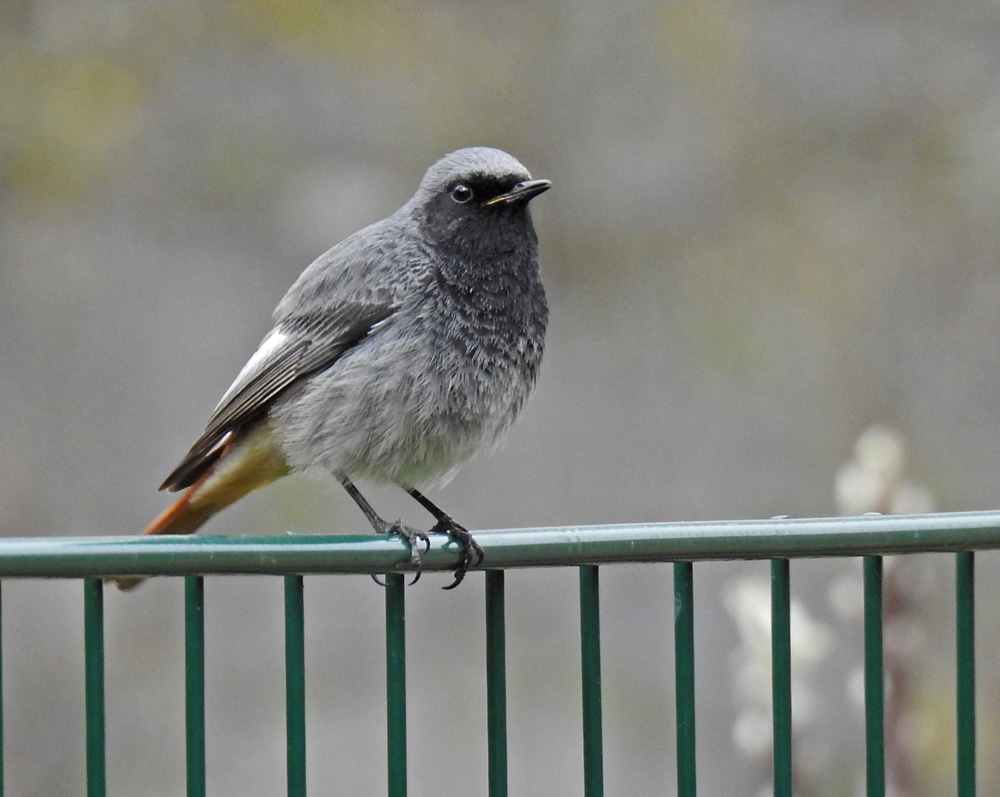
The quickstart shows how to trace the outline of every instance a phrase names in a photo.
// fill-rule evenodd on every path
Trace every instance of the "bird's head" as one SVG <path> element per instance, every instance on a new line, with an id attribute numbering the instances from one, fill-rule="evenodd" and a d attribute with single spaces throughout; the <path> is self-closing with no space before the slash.
<path id="1" fill-rule="evenodd" d="M 410 205 L 415 212 L 425 235 L 437 245 L 449 250 L 455 248 L 477 253 L 511 251 L 527 245 L 533 248 L 536 241 L 527 207 L 530 200 L 552 186 L 548 180 L 533 179 L 525 167 L 513 157 L 500 150 L 482 147 L 456 150 L 435 163 L 426 173 Z"/>

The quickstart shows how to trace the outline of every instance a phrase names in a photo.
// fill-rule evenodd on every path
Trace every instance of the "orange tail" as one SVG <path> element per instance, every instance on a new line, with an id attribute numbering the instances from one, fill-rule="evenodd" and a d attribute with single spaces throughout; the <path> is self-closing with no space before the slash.
<path id="1" fill-rule="evenodd" d="M 148 526 L 143 534 L 193 534 L 213 515 L 256 489 L 286 475 L 290 470 L 267 424 L 261 424 L 243 436 L 228 443 L 219 460 Z M 110 579 L 123 591 L 131 589 L 143 581 L 142 577 Z"/>
<path id="2" fill-rule="evenodd" d="M 208 471 L 197 481 L 183 492 L 180 497 L 163 512 L 143 531 L 144 535 L 170 534 L 188 534 L 196 531 L 217 511 L 226 505 L 213 506 L 203 500 L 192 502 L 195 495 L 214 472 L 214 468 Z"/>

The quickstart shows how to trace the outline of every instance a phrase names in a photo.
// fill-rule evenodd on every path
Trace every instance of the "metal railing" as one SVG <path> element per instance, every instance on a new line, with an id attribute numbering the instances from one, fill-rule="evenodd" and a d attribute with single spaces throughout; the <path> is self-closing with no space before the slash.
<path id="1" fill-rule="evenodd" d="M 596 797 L 604 791 L 600 630 L 600 566 L 626 562 L 673 562 L 674 606 L 677 794 L 688 796 L 697 792 L 693 574 L 696 561 L 766 558 L 771 561 L 773 771 L 774 795 L 792 795 L 792 744 L 790 559 L 810 557 L 864 557 L 865 718 L 867 794 L 886 794 L 883 649 L 882 557 L 893 553 L 948 552 L 955 554 L 957 688 L 956 692 L 957 794 L 967 797 L 976 791 L 975 640 L 974 551 L 1000 548 L 1000 511 L 909 516 L 676 523 L 530 529 L 476 533 L 486 552 L 486 653 L 488 785 L 490 797 L 507 795 L 507 720 L 504 569 L 569 566 L 579 568 L 584 773 L 585 795 Z M 248 573 L 284 576 L 287 763 L 287 794 L 298 797 L 306 794 L 306 721 L 303 575 L 321 573 L 385 573 L 386 693 L 389 797 L 400 797 L 407 792 L 405 574 L 410 570 L 408 548 L 402 540 L 372 536 L 285 536 L 280 537 L 40 538 L 0 540 L 0 578 L 80 578 L 84 587 L 85 684 L 87 790 L 90 797 L 106 794 L 103 578 L 115 575 L 155 575 L 185 577 L 185 675 L 187 794 L 192 797 L 206 794 L 204 575 Z M 424 570 L 451 570 L 458 560 L 455 544 L 436 534 L 424 558 Z M 2 693 L 0 689 L 0 795 L 3 790 Z M 0 687 L 2 683 L 2 644 L 0 640 Z"/>

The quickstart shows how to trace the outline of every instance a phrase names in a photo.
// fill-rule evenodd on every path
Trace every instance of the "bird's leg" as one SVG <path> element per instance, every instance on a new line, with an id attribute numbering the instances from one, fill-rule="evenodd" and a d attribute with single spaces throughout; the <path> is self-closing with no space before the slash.
<path id="1" fill-rule="evenodd" d="M 376 532 L 382 534 L 396 534 L 407 540 L 410 548 L 410 561 L 416 568 L 416 574 L 410 585 L 415 584 L 421 575 L 422 556 L 418 545 L 414 545 L 414 539 L 425 542 L 424 552 L 429 551 L 430 543 L 427 533 L 404 525 L 400 520 L 390 523 L 379 516 L 371 505 L 345 473 L 337 472 L 336 477 L 346 491 L 359 507 Z M 373 574 L 373 578 L 377 583 L 381 583 Z"/>
<path id="2" fill-rule="evenodd" d="M 411 487 L 403 486 L 407 493 L 412 497 L 435 518 L 436 523 L 429 531 L 447 533 L 457 541 L 463 548 L 462 557 L 456 570 L 454 581 L 443 589 L 451 589 L 457 586 L 464 578 L 469 567 L 476 567 L 483 561 L 485 553 L 481 547 L 475 540 L 470 532 L 437 506 L 419 491 Z"/>

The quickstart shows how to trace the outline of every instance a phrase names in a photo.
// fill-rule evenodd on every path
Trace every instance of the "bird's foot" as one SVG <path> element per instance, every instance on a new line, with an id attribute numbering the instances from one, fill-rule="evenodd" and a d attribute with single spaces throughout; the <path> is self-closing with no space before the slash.
<path id="1" fill-rule="evenodd" d="M 485 554 L 483 550 L 468 530 L 448 515 L 443 515 L 429 531 L 434 532 L 445 532 L 463 547 L 460 562 L 454 573 L 454 579 L 451 584 L 442 588 L 449 590 L 458 586 L 464 578 L 469 567 L 476 567 L 483 561 Z"/>
<path id="2" fill-rule="evenodd" d="M 386 522 L 378 528 L 378 533 L 395 534 L 408 541 L 410 548 L 410 562 L 416 569 L 416 573 L 409 585 L 415 584 L 422 574 L 422 554 L 427 552 L 430 547 L 429 534 L 439 532 L 447 534 L 462 546 L 461 558 L 455 571 L 453 582 L 442 589 L 450 590 L 458 586 L 463 580 L 469 568 L 478 566 L 484 560 L 485 552 L 467 529 L 448 515 L 443 515 L 427 533 L 404 525 L 400 520 L 390 523 Z M 373 573 L 371 578 L 382 587 L 388 585 Z M 423 553 L 418 544 L 414 544 L 414 540 L 423 543 Z"/>
<path id="3" fill-rule="evenodd" d="M 409 585 L 411 586 L 418 581 L 422 573 L 422 554 L 418 543 L 422 542 L 424 546 L 423 553 L 428 552 L 430 545 L 430 540 L 427 532 L 412 528 L 402 524 L 401 519 L 391 523 L 383 521 L 376 530 L 379 533 L 397 535 L 408 542 L 410 551 L 410 562 L 416 569 L 415 575 Z M 371 574 L 372 579 L 381 586 L 386 587 L 387 583 L 379 579 L 376 574 Z M 415 539 L 418 544 L 414 544 Z"/>

